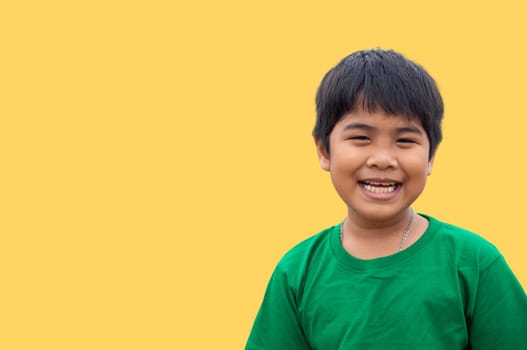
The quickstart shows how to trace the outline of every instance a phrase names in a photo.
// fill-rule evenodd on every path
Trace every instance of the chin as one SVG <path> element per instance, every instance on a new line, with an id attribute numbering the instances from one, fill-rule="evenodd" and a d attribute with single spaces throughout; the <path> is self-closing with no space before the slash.
<path id="1" fill-rule="evenodd" d="M 349 207 L 349 213 L 357 215 L 371 221 L 381 222 L 388 221 L 395 218 L 407 209 L 410 206 L 398 207 L 396 208 L 392 207 L 388 208 L 384 206 L 371 206 L 371 208 L 357 208 Z"/>

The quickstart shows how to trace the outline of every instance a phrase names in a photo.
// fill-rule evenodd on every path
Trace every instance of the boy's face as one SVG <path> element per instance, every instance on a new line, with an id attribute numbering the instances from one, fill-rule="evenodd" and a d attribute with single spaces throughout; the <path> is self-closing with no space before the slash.
<path id="1" fill-rule="evenodd" d="M 335 126 L 330 135 L 328 155 L 321 143 L 317 141 L 317 146 L 321 167 L 330 173 L 332 181 L 337 192 L 349 208 L 349 214 L 371 222 L 389 221 L 402 214 L 422 192 L 425 186 L 427 177 L 431 171 L 433 159 L 429 159 L 429 140 L 419 120 L 401 115 L 388 115 L 381 110 L 372 113 L 358 109 L 343 116 Z"/>

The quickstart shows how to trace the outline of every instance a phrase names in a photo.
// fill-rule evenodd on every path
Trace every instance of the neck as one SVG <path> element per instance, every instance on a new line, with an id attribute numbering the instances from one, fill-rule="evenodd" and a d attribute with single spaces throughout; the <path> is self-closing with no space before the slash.
<path id="1" fill-rule="evenodd" d="M 410 207 L 400 213 L 390 218 L 378 219 L 374 217 L 362 215 L 353 211 L 349 211 L 344 223 L 345 232 L 351 236 L 354 236 L 358 238 L 363 237 L 365 238 L 388 236 L 392 235 L 400 237 L 408 225 L 409 222 L 413 215 L 413 209 Z"/>
<path id="2" fill-rule="evenodd" d="M 367 259 L 390 255 L 402 250 L 407 247 L 407 239 L 411 236 L 414 219 L 414 214 L 412 208 L 408 209 L 396 217 L 382 222 L 371 220 L 365 220 L 357 215 L 348 215 L 341 227 L 341 238 L 342 246 L 351 254 L 359 258 Z"/>

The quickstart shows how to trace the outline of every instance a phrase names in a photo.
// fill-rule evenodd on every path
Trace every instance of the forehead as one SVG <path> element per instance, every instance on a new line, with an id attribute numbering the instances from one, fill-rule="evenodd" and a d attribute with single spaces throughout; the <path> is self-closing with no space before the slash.
<path id="1" fill-rule="evenodd" d="M 409 116 L 401 114 L 389 114 L 381 110 L 369 111 L 359 108 L 345 114 L 342 117 L 335 126 L 336 129 L 348 129 L 354 125 L 361 125 L 370 126 L 373 128 L 394 128 L 407 127 L 409 126 L 417 128 L 424 131 L 421 121 L 416 117 Z"/>

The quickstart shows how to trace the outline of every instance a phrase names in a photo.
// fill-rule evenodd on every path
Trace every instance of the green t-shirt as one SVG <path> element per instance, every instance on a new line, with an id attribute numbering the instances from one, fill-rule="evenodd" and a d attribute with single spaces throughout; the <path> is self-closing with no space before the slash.
<path id="1" fill-rule="evenodd" d="M 475 234 L 424 215 L 429 221 L 429 227 L 420 239 L 406 249 L 394 255 L 370 260 L 360 260 L 348 254 L 339 243 L 339 226 L 331 227 L 297 245 L 282 258 L 272 275 L 245 350 L 267 349 L 278 350 L 314 349 L 323 350 L 346 349 L 445 349 L 449 350 L 464 349 L 514 350 L 527 349 L 527 295 L 501 255 L 494 246 Z"/>

